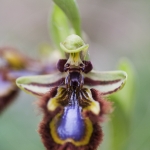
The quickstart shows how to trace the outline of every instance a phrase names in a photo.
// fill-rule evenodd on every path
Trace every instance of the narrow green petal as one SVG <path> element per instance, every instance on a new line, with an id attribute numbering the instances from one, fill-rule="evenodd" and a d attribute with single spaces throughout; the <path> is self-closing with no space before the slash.
<path id="1" fill-rule="evenodd" d="M 41 96 L 45 94 L 46 93 L 51 90 L 52 87 L 61 86 L 65 85 L 64 84 L 64 78 L 65 74 L 61 73 L 53 73 L 55 74 L 45 75 L 33 76 L 21 77 L 16 80 L 16 82 L 17 86 L 26 92 L 32 94 L 32 95 Z"/>
<path id="2" fill-rule="evenodd" d="M 111 94 L 121 89 L 124 85 L 127 79 L 127 75 L 126 72 L 122 71 L 111 71 L 105 72 L 91 71 L 90 73 L 86 74 L 84 74 L 85 79 L 84 77 L 85 86 L 90 86 L 88 87 L 93 88 L 98 90 L 102 93 L 100 94 L 106 95 Z"/>

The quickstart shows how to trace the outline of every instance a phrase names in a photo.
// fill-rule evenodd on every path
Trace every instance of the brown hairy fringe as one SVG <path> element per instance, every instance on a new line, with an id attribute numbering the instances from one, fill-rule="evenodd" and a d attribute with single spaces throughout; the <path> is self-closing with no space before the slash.
<path id="1" fill-rule="evenodd" d="M 93 132 L 91 136 L 90 140 L 88 144 L 84 146 L 76 146 L 69 142 L 62 145 L 56 143 L 53 139 L 50 133 L 50 129 L 49 125 L 55 115 L 59 113 L 59 112 L 63 110 L 60 108 L 58 108 L 54 111 L 48 111 L 47 106 L 47 104 L 50 99 L 51 98 L 55 96 L 57 92 L 57 87 L 52 89 L 51 90 L 51 91 L 47 93 L 44 97 L 42 97 L 38 103 L 38 104 L 42 111 L 44 115 L 42 120 L 39 126 L 39 131 L 38 129 L 40 136 L 41 134 L 41 139 L 44 145 L 47 150 L 96 150 L 99 144 L 101 143 L 103 136 L 102 130 L 98 123 L 96 122 L 94 123 L 93 121 Z"/>
<path id="2" fill-rule="evenodd" d="M 47 104 L 51 97 L 52 99 L 57 93 L 57 87 L 56 87 L 54 88 L 53 88 L 48 92 L 41 98 L 39 100 L 37 103 L 37 104 L 43 113 L 44 114 L 49 113 L 48 109 L 47 108 Z"/>
<path id="3" fill-rule="evenodd" d="M 51 112 L 44 114 L 44 115 L 43 119 L 39 126 L 39 131 L 38 129 L 40 136 L 41 134 L 41 139 L 44 145 L 47 150 L 59 150 L 57 149 L 61 146 L 57 144 L 56 144 L 53 139 L 50 133 L 50 128 L 49 126 L 51 125 L 49 125 L 53 118 L 60 110 L 61 109 L 57 109 L 53 112 Z"/>
<path id="4" fill-rule="evenodd" d="M 105 99 L 104 97 L 98 90 L 92 89 L 91 90 L 91 91 L 93 99 L 99 102 L 101 111 L 100 112 L 99 117 L 99 121 L 102 122 L 105 120 L 105 116 L 108 114 L 112 113 L 113 109 L 112 104 L 113 106 L 113 103 L 107 100 L 106 101 L 106 97 Z"/>
<path id="5" fill-rule="evenodd" d="M 60 145 L 56 144 L 51 136 L 50 132 L 50 128 L 49 125 L 55 115 L 61 111 L 61 108 L 58 108 L 54 111 L 49 111 L 47 108 L 47 104 L 51 97 L 52 99 L 57 93 L 57 87 L 54 88 L 52 88 L 51 91 L 47 92 L 38 102 L 39 103 L 37 103 L 43 113 L 43 115 L 44 115 L 42 120 L 39 126 L 39 130 L 38 131 L 41 136 L 41 139 L 43 143 L 47 150 L 58 150 L 59 146 Z"/>

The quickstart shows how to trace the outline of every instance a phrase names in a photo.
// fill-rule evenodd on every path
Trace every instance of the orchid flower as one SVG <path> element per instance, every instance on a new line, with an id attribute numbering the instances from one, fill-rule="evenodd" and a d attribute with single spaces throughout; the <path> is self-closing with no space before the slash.
<path id="1" fill-rule="evenodd" d="M 60 59 L 57 64 L 58 71 L 52 74 L 35 76 L 21 77 L 16 80 L 17 86 L 26 92 L 33 95 L 39 97 L 39 106 L 42 110 L 43 114 L 43 119 L 39 126 L 39 132 L 46 149 L 49 150 L 96 150 L 102 140 L 103 136 L 102 130 L 100 125 L 104 120 L 104 116 L 112 112 L 112 103 L 106 100 L 107 96 L 123 88 L 127 78 L 126 72 L 122 71 L 114 71 L 102 72 L 93 70 L 92 64 L 90 61 L 86 61 L 85 58 L 89 45 L 84 43 L 84 41 L 77 35 L 73 34 L 73 35 L 68 36 L 64 42 L 60 44 L 61 49 L 66 53 L 67 59 Z"/>
<path id="2" fill-rule="evenodd" d="M 51 71 L 49 70 L 54 70 L 54 66 L 53 68 L 49 66 L 48 68 L 45 64 L 42 64 L 39 60 L 33 59 L 30 58 L 24 55 L 14 48 L 10 47 L 1 47 L 0 50 L 0 113 L 13 101 L 19 90 L 15 83 L 15 80 L 19 77 L 21 76 L 34 75 L 46 73 Z"/>

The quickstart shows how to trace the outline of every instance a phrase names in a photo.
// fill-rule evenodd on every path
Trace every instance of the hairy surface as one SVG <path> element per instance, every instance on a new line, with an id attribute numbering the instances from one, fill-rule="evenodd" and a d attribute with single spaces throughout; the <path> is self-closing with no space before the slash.
<path id="1" fill-rule="evenodd" d="M 57 88 L 58 87 L 54 88 L 49 92 L 41 99 L 40 100 L 38 104 L 42 111 L 44 116 L 39 126 L 39 132 L 41 136 L 42 141 L 44 145 L 47 150 L 96 150 L 99 144 L 101 143 L 103 136 L 102 130 L 99 124 L 100 123 L 103 121 L 103 116 L 106 114 L 110 113 L 112 109 L 112 104 L 104 99 L 98 91 L 93 89 L 91 90 L 92 94 L 94 100 L 98 101 L 100 104 L 101 111 L 99 115 L 95 115 L 90 112 L 91 111 L 85 112 L 87 113 L 82 115 L 85 117 L 89 117 L 93 124 L 93 129 L 94 129 L 89 142 L 87 145 L 83 146 L 76 146 L 69 142 L 67 142 L 62 145 L 56 143 L 53 139 L 50 133 L 50 129 L 49 124 L 52 120 L 54 116 L 64 110 L 61 110 L 63 109 L 59 107 L 54 111 L 49 111 L 47 108 L 47 104 L 49 100 L 57 94 Z"/>
<path id="2" fill-rule="evenodd" d="M 99 116 L 100 121 L 104 121 L 106 115 L 110 114 L 111 112 L 112 114 L 113 108 L 113 103 L 107 100 L 98 90 L 92 89 L 91 90 L 91 91 L 93 99 L 99 102 L 101 110 Z"/>

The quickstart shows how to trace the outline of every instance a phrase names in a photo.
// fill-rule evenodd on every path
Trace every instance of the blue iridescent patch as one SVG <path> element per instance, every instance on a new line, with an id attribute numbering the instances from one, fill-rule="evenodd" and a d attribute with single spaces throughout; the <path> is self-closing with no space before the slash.
<path id="1" fill-rule="evenodd" d="M 82 139 L 84 135 L 85 131 L 85 124 L 81 114 L 81 107 L 80 107 L 76 98 L 76 94 L 72 94 L 72 96 L 70 100 L 70 103 L 64 108 L 64 112 L 58 124 L 57 128 L 57 132 L 60 138 L 64 140 L 70 138 L 77 141 Z"/>

